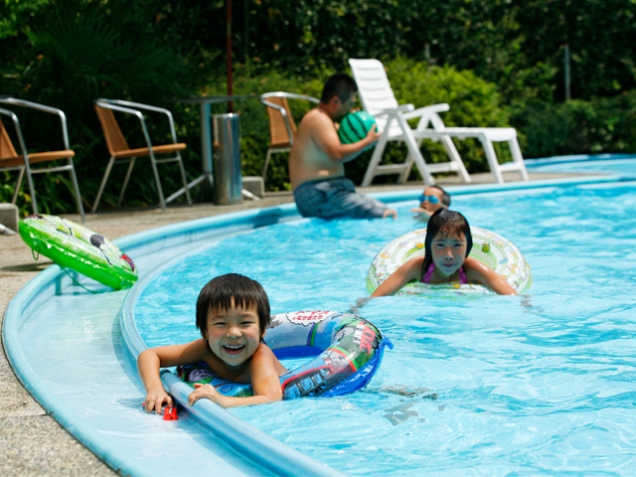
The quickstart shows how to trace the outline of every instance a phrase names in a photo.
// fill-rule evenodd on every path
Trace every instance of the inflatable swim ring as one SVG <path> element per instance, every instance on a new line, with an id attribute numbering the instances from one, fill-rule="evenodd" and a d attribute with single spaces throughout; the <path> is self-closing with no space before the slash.
<path id="1" fill-rule="evenodd" d="M 470 256 L 485 264 L 506 279 L 511 286 L 520 294 L 526 292 L 530 287 L 532 282 L 530 267 L 517 247 L 508 240 L 496 233 L 479 227 L 471 227 L 473 245 Z M 408 233 L 390 242 L 374 257 L 368 272 L 366 282 L 368 291 L 372 294 L 382 282 L 400 266 L 413 257 L 419 255 L 424 255 L 426 228 L 422 228 Z M 419 282 L 411 282 L 403 287 L 397 294 L 418 294 L 425 293 L 433 289 L 457 289 L 461 291 L 490 291 L 485 287 L 476 284 L 462 285 L 458 283 L 450 285 L 430 285 Z"/>
<path id="2" fill-rule="evenodd" d="M 350 393 L 364 387 L 370 380 L 380 364 L 385 346 L 393 347 L 389 340 L 372 324 L 363 318 L 352 314 L 332 311 L 298 311 L 273 316 L 264 338 L 265 343 L 271 348 L 279 359 L 315 357 L 308 362 L 280 377 L 284 400 L 307 396 L 330 397 Z M 200 363 L 193 365 L 178 366 L 177 373 L 181 379 L 192 386 L 196 383 L 211 384 L 222 394 L 230 396 L 253 396 L 252 385 L 237 383 L 217 378 L 206 364 Z"/>
<path id="3" fill-rule="evenodd" d="M 19 233 L 26 244 L 34 251 L 49 258 L 62 267 L 67 267 L 85 275 L 116 290 L 130 287 L 137 281 L 137 270 L 132 260 L 107 239 L 85 227 L 60 217 L 47 215 L 31 215 L 19 222 Z"/>

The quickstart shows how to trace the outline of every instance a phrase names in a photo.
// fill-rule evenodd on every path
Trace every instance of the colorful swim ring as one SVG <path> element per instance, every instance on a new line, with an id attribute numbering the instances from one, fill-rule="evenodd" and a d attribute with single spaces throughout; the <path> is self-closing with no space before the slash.
<path id="1" fill-rule="evenodd" d="M 372 324 L 363 318 L 352 314 L 332 311 L 299 311 L 274 315 L 264 337 L 264 341 L 274 352 L 279 359 L 291 359 L 313 357 L 310 361 L 280 377 L 284 400 L 307 396 L 333 397 L 353 392 L 365 386 L 374 375 L 380 364 L 385 346 L 393 347 L 389 340 Z M 192 365 L 178 366 L 177 373 L 181 379 L 192 386 L 196 383 L 211 384 L 221 393 L 228 396 L 253 396 L 252 385 L 237 383 L 217 378 L 206 364 L 200 363 Z"/>
<path id="2" fill-rule="evenodd" d="M 530 288 L 532 281 L 530 267 L 517 247 L 508 240 L 496 233 L 479 227 L 471 227 L 473 246 L 469 256 L 475 258 L 503 276 L 518 293 L 524 293 Z M 422 228 L 408 233 L 390 242 L 374 257 L 368 272 L 366 282 L 368 291 L 372 294 L 382 282 L 408 260 L 419 255 L 424 256 L 426 228 Z M 422 294 L 434 289 L 457 289 L 461 291 L 475 291 L 488 292 L 487 288 L 477 284 L 462 285 L 458 284 L 446 285 L 430 285 L 419 282 L 411 282 L 403 287 L 397 294 Z"/>
<path id="3" fill-rule="evenodd" d="M 34 251 L 49 258 L 60 266 L 69 268 L 87 276 L 116 290 L 129 288 L 137 281 L 137 270 L 132 260 L 107 239 L 83 226 L 61 217 L 46 215 L 31 215 L 19 222 L 19 233 L 26 244 Z"/>

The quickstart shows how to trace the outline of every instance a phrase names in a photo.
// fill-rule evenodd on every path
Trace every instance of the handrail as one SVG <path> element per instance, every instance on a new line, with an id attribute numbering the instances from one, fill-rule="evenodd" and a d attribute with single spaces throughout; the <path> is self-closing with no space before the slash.
<path id="1" fill-rule="evenodd" d="M 277 92 L 273 92 L 265 93 L 260 96 L 261 101 L 269 97 L 283 97 L 293 99 L 307 100 L 314 103 L 319 104 L 320 100 L 311 96 L 293 93 L 279 91 Z"/>
<path id="2" fill-rule="evenodd" d="M 141 109 L 167 115 L 169 121 L 170 129 L 174 143 L 177 143 L 176 131 L 172 113 L 167 109 L 149 105 L 123 100 L 118 100 L 99 98 L 94 102 L 101 106 L 106 103 L 112 106 L 117 106 L 135 108 Z M 117 110 L 121 112 L 126 112 L 122 110 Z"/>
<path id="3" fill-rule="evenodd" d="M 0 97 L 0 103 L 13 105 L 32 109 L 50 114 L 55 114 L 60 117 L 63 141 L 65 150 L 70 150 L 70 142 L 68 136 L 67 122 L 65 113 L 60 109 L 16 98 L 9 96 L 4 97 Z"/>
<path id="4" fill-rule="evenodd" d="M 110 103 L 117 100 L 100 99 L 102 98 L 95 100 L 95 104 L 100 107 L 136 116 L 140 121 L 145 140 L 147 144 L 151 154 L 152 154 L 152 146 L 147 128 L 145 122 L 142 112 L 133 109 Z"/>
<path id="5" fill-rule="evenodd" d="M 306 100 L 318 104 L 320 101 L 316 98 L 310 96 L 293 93 L 282 92 L 272 92 L 261 94 L 260 99 L 261 103 L 280 112 L 283 117 L 285 126 L 287 130 L 290 146 L 293 142 L 293 134 L 291 129 L 290 120 L 284 107 L 268 101 L 265 99 L 272 97 Z"/>
<path id="6" fill-rule="evenodd" d="M 18 118 L 16 114 L 9 110 L 3 109 L 0 108 L 0 114 L 10 117 L 14 125 L 15 130 L 18 137 L 20 147 L 22 151 L 22 155 L 26 165 L 28 168 L 28 155 L 27 151 L 21 130 Z"/>
<path id="7" fill-rule="evenodd" d="M 9 96 L 0 96 L 0 103 L 14 106 L 27 108 L 42 112 L 49 114 L 54 114 L 58 116 L 60 120 L 63 144 L 66 151 L 71 150 L 69 141 L 67 121 L 65 113 L 60 109 L 29 101 L 23 100 Z M 28 182 L 32 196 L 32 204 L 34 213 L 38 214 L 37 202 L 31 174 L 32 170 L 29 163 L 29 158 L 17 116 L 11 113 L 23 154 Z M 82 223 L 85 222 L 85 215 L 76 174 L 71 158 L 69 158 L 69 165 L 62 168 L 58 167 L 49 169 L 50 172 L 65 170 L 70 170 L 72 181 L 76 196 L 76 200 Z M 33 172 L 41 172 L 46 171 L 45 169 L 33 169 Z M 17 197 L 18 191 L 16 188 L 14 199 Z M 20 185 L 21 178 L 18 182 Z"/>

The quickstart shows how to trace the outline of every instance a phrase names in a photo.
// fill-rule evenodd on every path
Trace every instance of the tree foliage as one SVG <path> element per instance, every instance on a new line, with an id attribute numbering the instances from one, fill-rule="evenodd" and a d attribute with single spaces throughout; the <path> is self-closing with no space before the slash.
<path id="1" fill-rule="evenodd" d="M 582 152 L 636 150 L 632 124 L 636 86 L 635 31 L 636 0 L 525 0 L 373 0 L 234 0 L 232 31 L 235 92 L 257 94 L 273 89 L 318 94 L 317 90 L 328 74 L 346 69 L 349 57 L 372 57 L 384 61 L 398 99 L 418 106 L 438 102 L 450 102 L 452 110 L 443 117 L 449 125 L 513 125 L 519 129 L 525 157 Z M 175 112 L 180 137 L 191 145 L 184 158 L 191 177 L 199 174 L 198 109 L 172 101 L 177 97 L 225 94 L 225 0 L 0 0 L 0 92 L 60 107 L 69 117 L 70 134 L 85 198 L 89 204 L 102 174 L 105 149 L 91 103 L 98 97 L 112 97 L 166 105 Z M 262 106 L 254 99 L 239 105 L 243 113 L 242 124 L 244 173 L 258 175 L 267 144 L 266 118 Z M 147 181 L 143 161 L 126 197 L 130 205 L 155 202 L 154 186 Z M 38 131 L 38 137 L 26 139 L 34 150 L 57 134 L 56 127 L 26 114 L 20 116 L 25 131 Z M 458 146 L 471 171 L 484 170 L 485 164 L 478 147 L 463 143 Z M 42 194 L 72 210 L 72 197 L 55 187 L 66 179 L 55 176 Z M 572 102 L 564 103 L 564 49 L 567 44 L 571 53 Z M 275 189 L 288 187 L 284 161 L 273 165 L 268 185 Z M 347 167 L 354 179 L 360 176 L 365 164 L 362 159 Z M 433 160 L 440 160 L 444 154 L 425 143 L 422 150 Z M 394 148 L 387 152 L 385 161 L 397 160 L 404 152 Z M 114 192 L 106 190 L 105 205 L 115 204 Z M 0 195 L 7 195 L 9 181 L 3 178 Z M 152 133 L 162 139 L 166 131 L 154 127 Z M 178 185 L 168 173 L 166 189 Z"/>

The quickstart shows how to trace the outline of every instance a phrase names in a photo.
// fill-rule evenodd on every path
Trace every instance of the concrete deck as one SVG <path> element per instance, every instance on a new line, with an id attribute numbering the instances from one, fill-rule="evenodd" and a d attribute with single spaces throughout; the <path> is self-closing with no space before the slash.
<path id="1" fill-rule="evenodd" d="M 50 416 L 43 409 L 20 384 L 6 358 L 4 351 L 0 356 L 0 476 L 113 476 L 117 474 L 77 441 Z M 294 201 L 290 192 L 269 194 L 260 202 L 247 201 L 237 206 L 215 206 L 211 204 L 200 204 L 190 207 L 170 207 L 165 213 L 158 208 L 87 214 L 87 227 L 111 239 L 174 223 L 253 208 L 273 206 Z M 52 263 L 44 257 L 34 261 L 30 250 L 17 235 L 0 235 L 0 325 L 3 319 L 8 303 L 28 281 Z M 405 189 L 422 188 L 421 182 L 402 185 L 376 186 L 359 189 L 365 193 Z M 531 180 L 541 180 L 573 177 L 573 174 L 554 174 L 530 173 Z M 492 174 L 472 174 L 472 185 L 492 183 Z M 454 178 L 437 180 L 442 187 L 465 184 Z M 504 174 L 506 182 L 517 180 L 518 174 Z M 79 215 L 67 215 L 69 219 L 79 222 Z"/>

